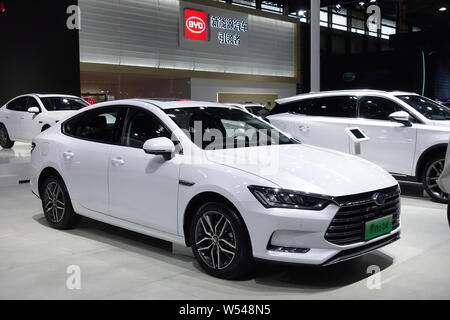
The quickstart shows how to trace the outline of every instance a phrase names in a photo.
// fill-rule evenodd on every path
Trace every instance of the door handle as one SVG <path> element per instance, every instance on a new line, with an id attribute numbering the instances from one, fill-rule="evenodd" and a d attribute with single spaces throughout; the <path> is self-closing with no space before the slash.
<path id="1" fill-rule="evenodd" d="M 67 152 L 63 152 L 63 157 L 67 160 L 69 160 L 73 158 L 74 157 L 74 153 L 71 151 L 65 151 Z"/>
<path id="2" fill-rule="evenodd" d="M 113 158 L 111 161 L 112 164 L 116 166 L 121 166 L 125 164 L 125 162 L 122 158 L 118 157 L 119 158 Z"/>

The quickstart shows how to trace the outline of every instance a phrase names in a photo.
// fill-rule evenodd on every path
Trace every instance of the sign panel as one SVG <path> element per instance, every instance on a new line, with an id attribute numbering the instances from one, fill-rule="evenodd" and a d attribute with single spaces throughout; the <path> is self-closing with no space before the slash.
<path id="1" fill-rule="evenodd" d="M 200 40 L 207 40 L 207 16 L 206 12 L 202 11 L 195 10 L 189 9 L 184 9 L 184 34 L 185 38 L 189 39 Z"/>
<path id="2" fill-rule="evenodd" d="M 248 39 L 250 31 L 248 15 L 243 13 L 186 2 L 180 2 L 180 38 L 179 42 L 180 48 L 194 49 L 199 51 L 223 53 L 242 52 L 243 54 L 247 51 L 248 43 Z"/>

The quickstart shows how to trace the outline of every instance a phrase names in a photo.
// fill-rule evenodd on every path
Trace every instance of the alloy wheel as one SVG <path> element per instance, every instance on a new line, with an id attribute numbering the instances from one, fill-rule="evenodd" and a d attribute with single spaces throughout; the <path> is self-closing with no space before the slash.
<path id="1" fill-rule="evenodd" d="M 438 184 L 438 179 L 442 173 L 444 168 L 445 160 L 441 159 L 434 162 L 427 168 L 426 177 L 426 182 L 428 189 L 432 192 L 435 197 L 441 200 L 448 200 L 450 195 L 446 193 L 442 190 L 441 189 Z"/>
<path id="2" fill-rule="evenodd" d="M 204 213 L 197 222 L 195 230 L 195 242 L 198 253 L 202 260 L 211 268 L 219 270 L 227 268 L 232 263 L 236 253 L 236 238 L 234 229 L 229 220 L 222 214 L 216 211 L 209 211 Z"/>
<path id="3" fill-rule="evenodd" d="M 61 187 L 56 182 L 52 182 L 47 185 L 45 190 L 44 199 L 44 207 L 45 213 L 51 222 L 55 223 L 59 223 L 64 217 L 66 205 L 65 207 L 65 200 L 63 191 Z"/>

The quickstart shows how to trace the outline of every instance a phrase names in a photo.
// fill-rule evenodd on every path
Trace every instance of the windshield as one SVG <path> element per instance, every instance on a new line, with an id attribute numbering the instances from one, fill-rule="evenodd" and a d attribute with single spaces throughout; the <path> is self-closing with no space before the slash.
<path id="1" fill-rule="evenodd" d="M 205 150 L 220 149 L 227 149 L 266 145 L 293 144 L 295 142 L 265 122 L 246 112 L 235 108 L 205 107 L 192 107 L 190 108 L 168 109 L 165 111 L 172 119 L 196 145 Z"/>
<path id="2" fill-rule="evenodd" d="M 422 96 L 413 95 L 409 96 L 405 95 L 403 96 L 396 96 L 400 99 L 405 102 L 412 107 L 417 111 L 427 118 L 431 120 L 450 120 L 450 110 L 449 108 L 437 103 L 430 99 L 426 98 Z"/>
<path id="3" fill-rule="evenodd" d="M 42 97 L 40 98 L 45 107 L 48 111 L 59 111 L 74 110 L 78 110 L 85 107 L 89 105 L 89 104 L 80 98 L 68 97 Z"/>

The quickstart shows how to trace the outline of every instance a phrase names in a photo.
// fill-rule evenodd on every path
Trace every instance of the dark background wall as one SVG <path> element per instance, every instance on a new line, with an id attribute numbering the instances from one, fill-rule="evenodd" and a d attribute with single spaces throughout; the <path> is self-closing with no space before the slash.
<path id="1" fill-rule="evenodd" d="M 78 4 L 76 0 L 42 0 L 38 1 L 22 0 L 0 0 L 4 5 L 6 12 L 0 12 L 0 105 L 19 94 L 30 93 L 49 93 L 80 94 L 80 71 L 78 30 L 69 30 L 66 26 L 66 21 L 69 16 L 66 12 L 68 5 Z"/>
<path id="2" fill-rule="evenodd" d="M 392 91 L 397 90 L 413 92 L 427 96 L 434 99 L 450 99 L 450 33 L 447 29 L 432 30 L 425 32 L 417 32 L 391 36 L 391 40 L 378 38 L 322 27 L 321 32 L 321 90 L 366 89 L 365 88 Z M 310 71 L 309 66 L 309 37 L 310 29 L 308 24 L 301 24 L 300 29 L 301 39 L 300 44 L 301 70 L 298 88 L 299 93 L 310 91 L 309 78 Z M 424 80 L 424 60 L 425 62 L 425 83 Z"/>

